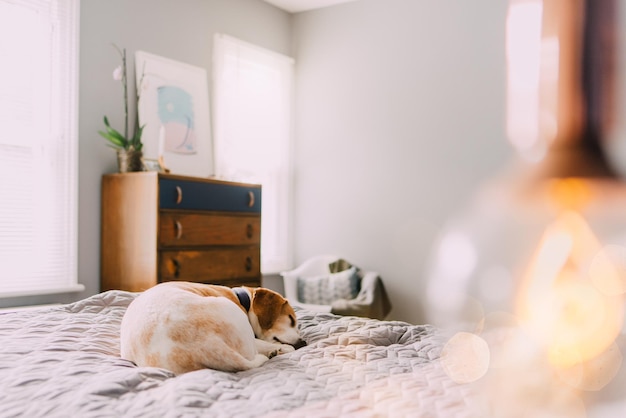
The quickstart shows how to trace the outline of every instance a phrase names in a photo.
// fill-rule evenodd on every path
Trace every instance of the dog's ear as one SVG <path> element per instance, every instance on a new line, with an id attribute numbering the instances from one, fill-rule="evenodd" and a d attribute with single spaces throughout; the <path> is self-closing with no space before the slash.
<path id="1" fill-rule="evenodd" d="M 286 300 L 282 296 L 275 292 L 264 288 L 258 288 L 254 293 L 252 308 L 258 319 L 260 327 L 267 330 L 270 329 L 274 323 L 276 319 L 281 313 Z"/>

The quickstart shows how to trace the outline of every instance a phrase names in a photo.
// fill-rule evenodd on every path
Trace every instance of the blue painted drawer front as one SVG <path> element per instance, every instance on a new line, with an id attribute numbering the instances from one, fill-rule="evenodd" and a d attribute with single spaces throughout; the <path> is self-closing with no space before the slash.
<path id="1" fill-rule="evenodd" d="M 199 182 L 159 178 L 159 204 L 161 209 L 181 209 L 194 210 L 229 211 L 256 213 L 261 213 L 261 189 L 257 187 L 249 187 L 224 183 Z M 182 199 L 177 204 L 178 194 L 177 186 L 181 189 Z M 251 192 L 254 197 L 254 204 L 249 206 Z"/>

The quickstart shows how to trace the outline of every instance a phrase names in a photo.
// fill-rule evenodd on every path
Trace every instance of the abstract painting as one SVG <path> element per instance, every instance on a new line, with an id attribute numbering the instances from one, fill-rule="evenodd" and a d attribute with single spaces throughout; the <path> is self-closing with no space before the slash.
<path id="1" fill-rule="evenodd" d="M 212 174 L 212 153 L 210 133 L 207 73 L 205 69 L 137 50 L 135 57 L 135 65 L 139 99 L 138 106 L 139 123 L 145 126 L 143 133 L 144 157 L 161 161 L 173 174 L 200 176 L 206 177 Z"/>
<path id="2" fill-rule="evenodd" d="M 162 86 L 157 88 L 158 94 L 158 111 L 159 119 L 165 130 L 165 140 L 164 147 L 165 151 L 186 154 L 196 154 L 196 137 L 194 129 L 194 120 L 193 103 L 191 94 L 182 88 L 175 86 Z"/>

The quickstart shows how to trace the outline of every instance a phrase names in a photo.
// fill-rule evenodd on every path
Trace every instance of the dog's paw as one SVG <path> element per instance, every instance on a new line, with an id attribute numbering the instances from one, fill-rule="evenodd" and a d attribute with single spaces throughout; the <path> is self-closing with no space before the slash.
<path id="1" fill-rule="evenodd" d="M 247 368 L 247 369 L 252 368 L 259 367 L 269 360 L 270 359 L 266 356 L 261 354 L 257 354 L 253 360 L 252 360 Z"/>
<path id="2" fill-rule="evenodd" d="M 270 359 L 276 356 L 281 353 L 279 349 L 271 351 L 267 355 L 268 359 Z"/>
<path id="3" fill-rule="evenodd" d="M 284 354 L 289 353 L 295 351 L 295 349 L 293 346 L 286 344 L 281 344 L 278 350 L 278 351 L 280 354 Z"/>

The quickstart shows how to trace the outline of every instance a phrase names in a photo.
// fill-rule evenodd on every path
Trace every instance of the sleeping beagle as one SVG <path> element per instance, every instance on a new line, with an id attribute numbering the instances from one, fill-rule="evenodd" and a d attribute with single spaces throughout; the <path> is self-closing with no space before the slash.
<path id="1" fill-rule="evenodd" d="M 294 310 L 281 295 L 269 289 L 242 287 L 232 289 L 224 286 L 185 282 L 165 282 L 152 287 L 137 297 L 129 306 L 122 320 L 120 340 L 122 358 L 132 361 L 139 366 L 148 366 L 164 368 L 178 374 L 205 368 L 227 371 L 241 371 L 260 366 L 275 355 L 290 352 L 306 344 L 300 337 Z"/>

